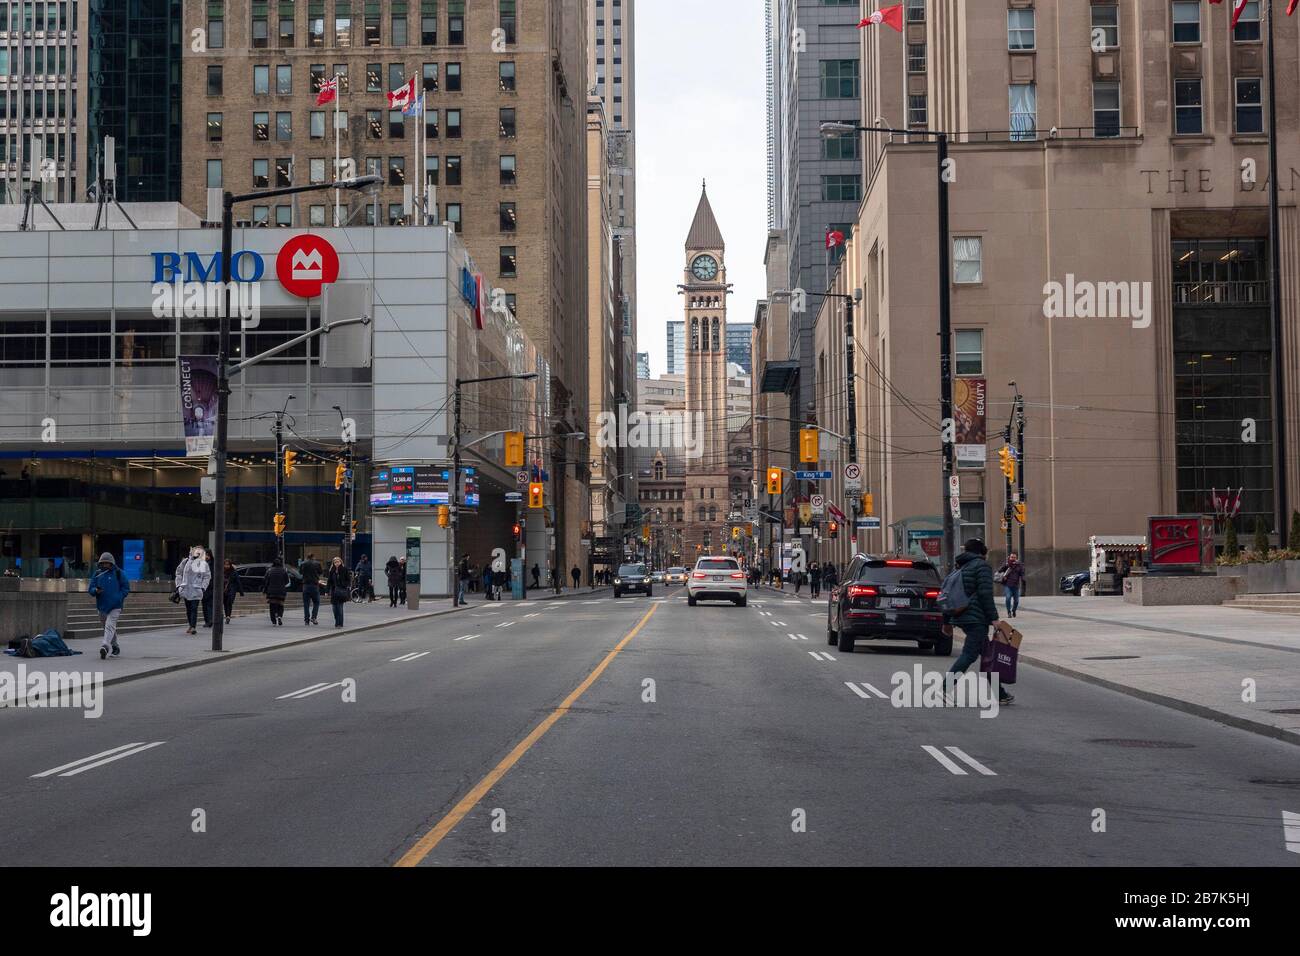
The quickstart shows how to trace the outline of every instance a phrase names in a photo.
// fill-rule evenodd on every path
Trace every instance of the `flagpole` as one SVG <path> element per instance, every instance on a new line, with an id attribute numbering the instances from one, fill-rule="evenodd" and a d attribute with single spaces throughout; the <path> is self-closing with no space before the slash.
<path id="1" fill-rule="evenodd" d="M 427 151 L 427 90 L 421 89 L 421 110 L 419 119 L 421 137 L 421 151 L 420 166 L 418 171 L 420 197 L 420 225 L 426 225 L 428 221 L 427 195 L 428 185 L 426 181 Z"/>
<path id="2" fill-rule="evenodd" d="M 334 94 L 334 101 L 335 105 L 334 114 L 335 164 L 335 181 L 337 182 L 341 175 L 339 126 L 340 77 L 337 73 L 332 77 L 335 85 Z M 340 190 L 336 185 L 335 196 L 334 227 L 338 228 L 341 224 L 340 197 Z"/>
<path id="3" fill-rule="evenodd" d="M 1270 303 L 1273 338 L 1274 403 L 1273 408 L 1275 456 L 1277 481 L 1276 501 L 1278 545 L 1285 548 L 1288 529 L 1288 500 L 1286 443 L 1287 395 L 1285 388 L 1283 353 L 1284 335 L 1281 296 L 1281 265 L 1276 100 L 1274 45 L 1274 0 L 1269 0 L 1267 34 L 1269 191 L 1270 267 L 1271 288 Z M 1293 548 L 1297 542 L 1289 542 Z"/>

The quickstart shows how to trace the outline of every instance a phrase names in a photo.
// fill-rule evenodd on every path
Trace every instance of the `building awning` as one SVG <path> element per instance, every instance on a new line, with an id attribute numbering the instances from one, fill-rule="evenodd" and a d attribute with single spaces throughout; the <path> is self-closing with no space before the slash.
<path id="1" fill-rule="evenodd" d="M 789 360 L 785 361 L 770 361 L 764 364 L 760 393 L 787 393 L 791 391 L 799 376 L 799 365 L 797 361 Z"/>

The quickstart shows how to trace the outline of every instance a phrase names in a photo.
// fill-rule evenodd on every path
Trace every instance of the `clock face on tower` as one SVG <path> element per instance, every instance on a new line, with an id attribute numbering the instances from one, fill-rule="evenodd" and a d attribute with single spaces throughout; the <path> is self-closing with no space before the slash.
<path id="1" fill-rule="evenodd" d="M 692 263 L 691 270 L 694 277 L 701 281 L 710 281 L 718 275 L 718 263 L 712 256 L 705 254 L 696 257 Z"/>

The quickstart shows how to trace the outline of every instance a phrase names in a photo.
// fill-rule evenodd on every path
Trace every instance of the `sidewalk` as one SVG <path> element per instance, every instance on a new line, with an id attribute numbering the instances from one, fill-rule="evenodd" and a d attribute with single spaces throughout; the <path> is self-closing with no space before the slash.
<path id="1" fill-rule="evenodd" d="M 1021 661 L 1135 697 L 1291 743 L 1300 744 L 1300 628 L 1291 616 L 1213 606 L 1175 607 L 1144 607 L 1127 604 L 1118 598 L 1030 597 L 1023 600 L 1015 625 L 1024 633 Z M 1255 701 L 1243 701 L 1246 680 L 1254 681 Z M 999 614 L 1005 606 L 999 595 Z"/>
<path id="2" fill-rule="evenodd" d="M 224 628 L 222 652 L 211 651 L 211 629 L 200 627 L 197 635 L 186 635 L 181 627 L 122 634 L 119 643 L 123 651 L 119 658 L 99 659 L 99 639 L 69 641 L 71 649 L 83 652 L 73 657 L 21 658 L 0 654 L 0 675 L 16 675 L 20 664 L 26 673 L 65 671 L 96 671 L 102 673 L 104 686 L 164 673 L 230 660 L 271 650 L 345 636 L 397 624 L 461 612 L 597 594 L 609 588 L 582 588 L 575 592 L 571 588 L 558 595 L 550 591 L 529 591 L 526 601 L 487 602 L 480 594 L 470 596 L 468 605 L 452 609 L 449 597 L 422 597 L 420 611 L 389 607 L 387 599 L 365 604 L 349 603 L 344 610 L 345 628 L 335 628 L 329 603 L 322 603 L 316 626 L 303 625 L 300 597 L 295 594 L 285 604 L 284 626 L 272 626 L 265 611 L 235 618 Z M 13 701 L 5 700 L 3 705 L 12 706 Z"/>

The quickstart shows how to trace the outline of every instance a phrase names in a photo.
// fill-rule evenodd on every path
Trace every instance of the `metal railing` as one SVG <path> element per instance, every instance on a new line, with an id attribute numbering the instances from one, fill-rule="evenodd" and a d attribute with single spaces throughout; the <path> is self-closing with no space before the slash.
<path id="1" fill-rule="evenodd" d="M 1212 281 L 1178 282 L 1173 283 L 1174 304 L 1230 304 L 1265 305 L 1269 303 L 1268 282 L 1263 280 L 1238 281 Z"/>

